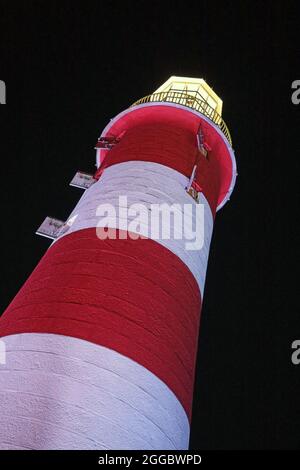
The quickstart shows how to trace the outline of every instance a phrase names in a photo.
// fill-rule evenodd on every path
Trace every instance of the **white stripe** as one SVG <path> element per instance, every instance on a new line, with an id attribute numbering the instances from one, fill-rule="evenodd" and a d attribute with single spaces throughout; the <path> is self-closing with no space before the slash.
<path id="1" fill-rule="evenodd" d="M 152 373 L 134 361 L 110 349 L 75 338 L 51 334 L 24 333 L 1 338 L 5 342 L 7 356 L 6 365 L 0 365 L 0 449 L 17 448 L 42 449 L 184 449 L 188 448 L 189 432 L 189 423 L 184 409 L 172 391 Z"/>
<path id="2" fill-rule="evenodd" d="M 221 209 L 230 198 L 232 192 L 234 188 L 236 182 L 237 172 L 237 168 L 235 156 L 234 151 L 229 142 L 225 136 L 220 128 L 212 121 L 206 116 L 199 112 L 194 109 L 178 104 L 165 102 L 151 102 L 133 106 L 121 112 L 116 116 L 110 120 L 110 121 L 104 129 L 100 137 L 105 137 L 109 132 L 114 125 L 125 116 L 130 119 L 136 124 L 134 112 L 140 109 L 158 106 L 166 106 L 181 109 L 187 112 L 194 114 L 200 118 L 212 127 L 213 127 L 225 144 L 232 164 L 232 176 L 229 188 L 223 199 L 217 207 L 217 211 Z M 100 165 L 100 158 L 97 160 L 96 158 L 96 166 L 99 167 Z M 131 114 L 133 116 L 128 116 Z"/>
<path id="3" fill-rule="evenodd" d="M 98 182 L 87 189 L 71 214 L 69 219 L 76 216 L 75 221 L 62 236 L 67 235 L 78 230 L 105 225 L 105 221 L 96 215 L 97 207 L 101 204 L 111 204 L 115 207 L 119 207 L 119 196 L 127 196 L 128 205 L 142 203 L 147 209 L 147 216 L 154 213 L 150 211 L 150 204 L 180 204 L 179 212 L 183 214 L 184 204 L 192 205 L 193 209 L 192 217 L 187 220 L 187 227 L 195 229 L 197 223 L 199 239 L 204 229 L 204 246 L 199 250 L 187 250 L 187 238 L 175 239 L 175 233 L 179 236 L 179 232 L 174 231 L 174 223 L 172 217 L 170 229 L 171 239 L 160 238 L 155 240 L 170 250 L 183 261 L 193 274 L 199 286 L 201 294 L 203 294 L 209 249 L 213 226 L 213 219 L 210 207 L 204 195 L 200 194 L 200 203 L 204 205 L 204 227 L 195 210 L 196 202 L 187 193 L 185 189 L 188 183 L 188 178 L 175 170 L 157 163 L 136 161 L 130 161 L 111 166 L 106 169 Z M 117 214 L 117 218 L 109 220 L 108 226 L 114 228 L 124 228 L 124 219 Z M 140 222 L 139 233 L 150 238 L 154 238 L 149 231 L 149 227 L 142 218 Z M 159 217 L 154 217 L 155 225 L 159 225 Z M 129 222 L 135 217 L 128 217 Z M 137 232 L 134 229 L 130 231 Z"/>

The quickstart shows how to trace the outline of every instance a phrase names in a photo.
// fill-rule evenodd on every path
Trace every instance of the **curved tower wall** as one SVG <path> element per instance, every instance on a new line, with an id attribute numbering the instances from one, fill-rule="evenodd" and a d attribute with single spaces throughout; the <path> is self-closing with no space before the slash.
<path id="1" fill-rule="evenodd" d="M 102 159 L 101 176 L 83 195 L 69 217 L 70 225 L 50 247 L 34 271 L 0 319 L 0 335 L 6 346 L 6 365 L 0 365 L 0 449 L 188 449 L 195 366 L 201 307 L 210 243 L 216 209 L 222 206 L 232 189 L 235 175 L 235 168 L 232 150 L 217 127 L 201 114 L 178 105 L 155 103 L 133 107 L 118 116 L 103 131 L 103 136 L 120 135 L 120 140 Z M 171 237 L 155 236 L 149 229 L 145 213 L 135 225 L 133 215 L 124 216 L 124 195 L 129 208 L 141 203 L 150 217 L 154 204 L 176 205 L 175 214 L 184 217 L 184 205 L 192 206 L 191 214 L 185 215 L 185 223 L 191 227 L 199 227 L 203 234 L 202 249 L 187 250 L 186 239 L 176 235 L 175 219 L 171 219 Z M 201 189 L 198 203 L 185 191 L 196 160 L 198 164 L 196 182 Z M 196 134 L 200 123 L 211 150 L 208 159 L 199 153 Z M 104 221 L 99 214 L 105 205 L 119 207 L 115 218 L 109 215 Z M 105 225 L 114 230 L 107 239 L 101 227 Z M 160 221 L 154 213 L 151 225 L 159 227 Z M 195 209 L 197 205 L 203 207 L 202 212 Z"/>

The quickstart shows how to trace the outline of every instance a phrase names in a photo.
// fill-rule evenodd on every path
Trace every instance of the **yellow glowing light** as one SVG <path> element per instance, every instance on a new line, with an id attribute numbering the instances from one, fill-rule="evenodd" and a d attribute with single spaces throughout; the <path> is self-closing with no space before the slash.
<path id="1" fill-rule="evenodd" d="M 207 102 L 209 106 L 221 116 L 222 114 L 222 107 L 223 103 L 221 99 L 205 81 L 204 79 L 185 77 L 172 76 L 156 90 L 153 93 L 167 92 L 172 90 L 173 92 L 177 91 L 184 92 L 192 98 L 200 95 L 201 99 L 206 102 Z M 193 107 L 192 103 L 190 107 Z"/>

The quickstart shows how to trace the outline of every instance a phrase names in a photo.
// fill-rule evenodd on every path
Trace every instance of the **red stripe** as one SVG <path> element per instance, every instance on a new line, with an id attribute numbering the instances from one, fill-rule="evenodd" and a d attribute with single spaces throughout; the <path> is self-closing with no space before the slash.
<path id="1" fill-rule="evenodd" d="M 103 164 L 104 168 L 114 164 L 132 160 L 148 161 L 162 164 L 174 169 L 190 178 L 195 163 L 198 151 L 196 138 L 200 121 L 207 145 L 211 148 L 208 161 L 201 153 L 199 170 L 197 174 L 197 181 L 210 205 L 213 214 L 220 203 L 226 195 L 232 180 L 232 162 L 226 145 L 214 127 L 203 120 L 197 115 L 183 109 L 163 105 L 161 106 L 152 106 L 141 108 L 132 108 L 131 112 L 117 119 L 110 129 L 108 133 L 117 136 L 123 134 L 120 142 L 107 153 Z"/>
<path id="2" fill-rule="evenodd" d="M 113 349 L 137 362 L 147 368 L 167 384 L 176 395 L 190 417 L 201 302 L 199 289 L 194 277 L 182 261 L 163 246 L 149 239 L 127 240 L 118 239 L 101 241 L 97 238 L 95 229 L 86 229 L 61 238 L 47 252 L 23 287 L 0 319 L 0 336 L 26 332 L 43 332 L 60 334 L 80 338 Z"/>

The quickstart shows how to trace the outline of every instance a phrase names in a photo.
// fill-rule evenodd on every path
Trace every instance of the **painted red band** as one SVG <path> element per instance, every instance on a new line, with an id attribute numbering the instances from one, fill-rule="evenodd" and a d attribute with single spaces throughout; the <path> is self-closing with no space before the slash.
<path id="1" fill-rule="evenodd" d="M 170 251 L 154 241 L 148 239 L 130 240 L 132 239 L 98 240 L 95 229 L 84 229 L 61 238 L 48 250 L 34 271 L 0 319 L 0 336 L 29 332 L 40 332 L 60 334 L 80 338 L 112 349 L 134 360 L 148 369 L 168 385 L 180 401 L 190 417 L 191 410 L 195 364 L 201 304 L 200 292 L 194 277 L 184 263 Z"/>
<path id="2" fill-rule="evenodd" d="M 133 160 L 149 161 L 165 165 L 180 172 L 189 178 L 192 172 L 198 152 L 197 137 L 200 122 L 207 146 L 211 149 L 207 160 L 199 151 L 199 164 L 197 174 L 197 183 L 201 186 L 203 193 L 210 205 L 213 214 L 215 214 L 216 208 L 223 200 L 227 193 L 232 182 L 233 169 L 231 159 L 226 144 L 214 127 L 196 114 L 184 109 L 161 105 L 143 107 L 133 107 L 131 111 L 117 119 L 111 126 L 107 135 L 122 136 L 120 142 L 106 154 L 103 166 L 107 167 L 117 163 Z"/>
<path id="3" fill-rule="evenodd" d="M 101 168 L 101 170 L 118 163 L 130 161 L 140 161 L 155 162 L 176 170 L 189 178 L 192 173 L 194 165 L 198 161 L 197 181 L 203 189 L 203 193 L 208 201 L 214 214 L 218 203 L 219 183 L 218 165 L 212 157 L 209 162 L 198 150 L 196 142 L 196 135 L 188 130 L 161 122 L 151 124 L 141 125 L 129 129 L 118 144 L 108 152 Z"/>

